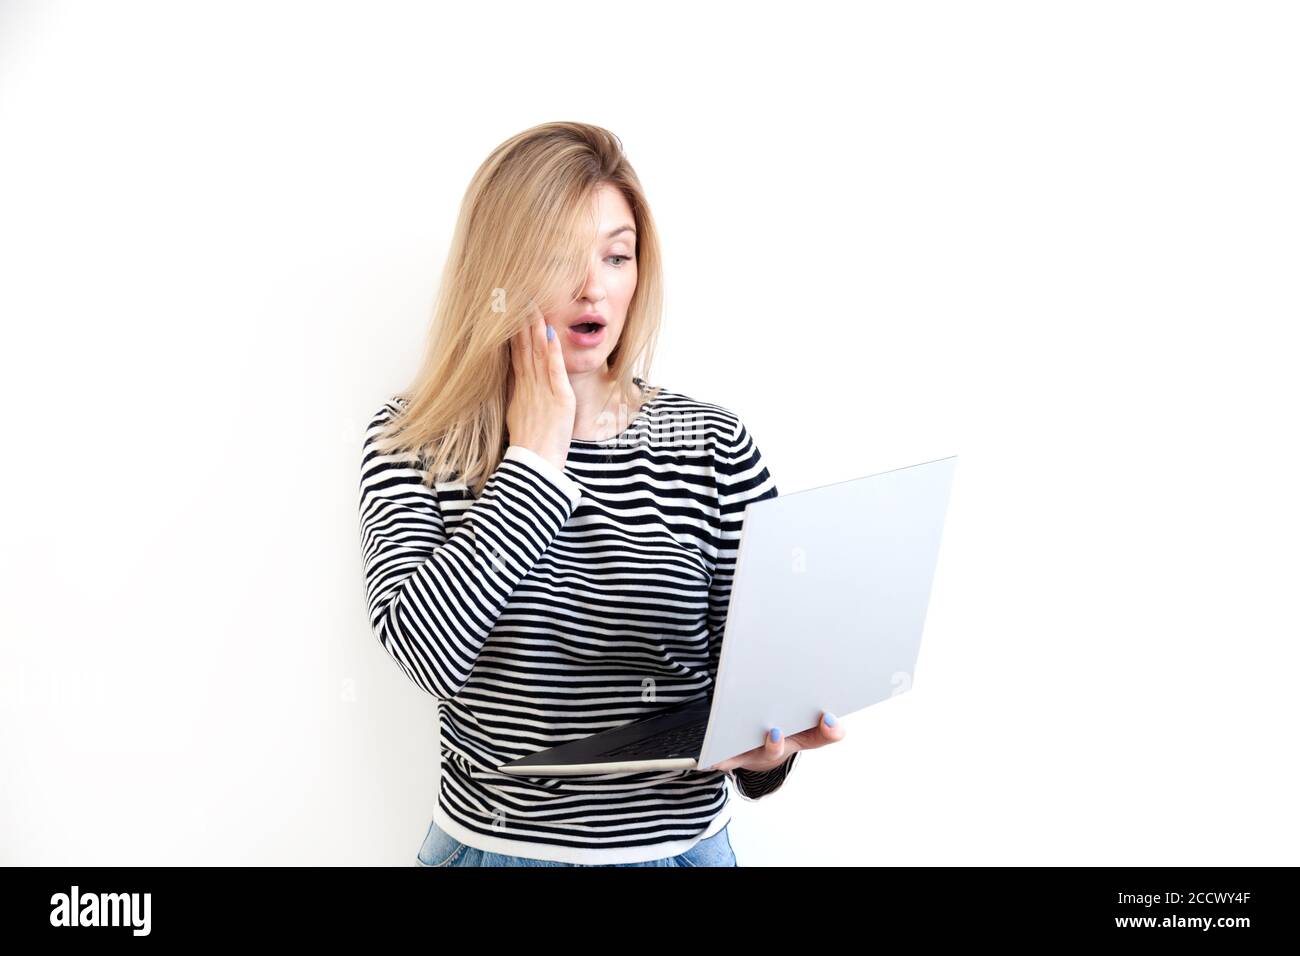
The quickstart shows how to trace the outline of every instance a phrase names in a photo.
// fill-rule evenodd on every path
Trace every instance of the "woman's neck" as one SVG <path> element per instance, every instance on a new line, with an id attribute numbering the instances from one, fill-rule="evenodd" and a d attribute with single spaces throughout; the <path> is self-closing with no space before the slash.
<path id="1" fill-rule="evenodd" d="M 570 379 L 576 401 L 576 407 L 573 438 L 585 441 L 599 441 L 616 435 L 627 428 L 639 411 L 640 404 L 630 404 L 626 389 L 620 388 L 618 382 L 609 376 L 608 368 L 598 372 Z"/>

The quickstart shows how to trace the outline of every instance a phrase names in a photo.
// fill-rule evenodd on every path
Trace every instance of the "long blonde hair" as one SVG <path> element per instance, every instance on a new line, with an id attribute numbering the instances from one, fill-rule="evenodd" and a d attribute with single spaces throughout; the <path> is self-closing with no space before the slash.
<path id="1" fill-rule="evenodd" d="M 570 305 L 586 283 L 588 260 L 597 229 L 593 199 L 599 187 L 607 183 L 621 190 L 635 218 L 637 283 L 620 337 L 606 364 L 627 406 L 634 408 L 656 396 L 657 387 L 642 396 L 631 379 L 647 381 L 661 319 L 663 294 L 662 264 L 657 232 L 643 191 L 616 135 L 602 128 L 578 122 L 543 123 L 514 136 L 495 148 L 473 176 L 463 199 L 436 300 L 425 356 L 412 384 L 397 394 L 405 403 L 376 442 L 381 453 L 416 451 L 427 469 L 425 484 L 454 479 L 467 483 L 477 497 L 507 449 L 506 412 L 513 386 L 509 339 L 531 319 L 531 302 L 548 314 Z"/>

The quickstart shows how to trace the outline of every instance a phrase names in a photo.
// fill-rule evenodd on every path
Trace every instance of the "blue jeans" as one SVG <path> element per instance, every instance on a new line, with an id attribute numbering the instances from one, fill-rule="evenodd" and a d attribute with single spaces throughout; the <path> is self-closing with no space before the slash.
<path id="1" fill-rule="evenodd" d="M 682 854 L 643 862 L 616 864 L 575 864 L 495 853 L 471 847 L 461 842 L 431 822 L 422 846 L 417 854 L 416 865 L 423 866 L 491 867 L 525 866 L 534 867 L 587 866 L 680 867 L 737 867 L 738 863 L 731 846 L 727 826 Z"/>

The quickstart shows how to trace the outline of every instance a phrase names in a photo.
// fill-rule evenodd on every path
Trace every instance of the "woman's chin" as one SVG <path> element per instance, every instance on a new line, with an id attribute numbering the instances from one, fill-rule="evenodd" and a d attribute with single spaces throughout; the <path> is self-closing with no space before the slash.
<path id="1" fill-rule="evenodd" d="M 594 371 L 607 371 L 607 354 L 580 354 L 578 355 L 566 355 L 565 360 L 566 370 L 570 375 L 588 373 Z"/>

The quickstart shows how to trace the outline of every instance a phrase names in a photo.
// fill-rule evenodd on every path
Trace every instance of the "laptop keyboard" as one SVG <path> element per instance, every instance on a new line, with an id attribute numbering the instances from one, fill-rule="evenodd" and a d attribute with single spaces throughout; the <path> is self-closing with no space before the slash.
<path id="1" fill-rule="evenodd" d="M 651 736 L 633 741 L 620 747 L 603 753 L 601 757 L 619 757 L 627 759 L 647 759 L 681 757 L 698 757 L 708 724 L 707 719 L 696 723 L 675 727 Z"/>

